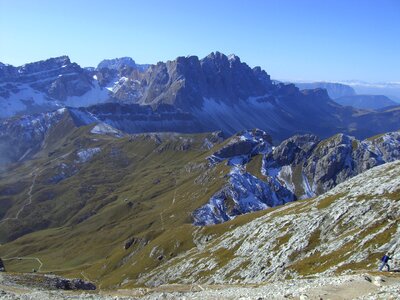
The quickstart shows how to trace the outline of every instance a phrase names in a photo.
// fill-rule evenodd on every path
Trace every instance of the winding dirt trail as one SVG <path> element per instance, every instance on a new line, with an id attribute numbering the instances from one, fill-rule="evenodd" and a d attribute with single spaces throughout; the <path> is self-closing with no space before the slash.
<path id="1" fill-rule="evenodd" d="M 16 217 L 10 217 L 0 220 L 0 224 L 6 221 L 11 220 L 18 220 L 20 216 L 20 215 L 24 210 L 26 207 L 32 204 L 32 197 L 33 197 L 32 193 L 35 186 L 38 175 L 42 173 L 44 171 L 49 168 L 52 162 L 59 160 L 66 157 L 67 156 L 72 153 L 72 151 L 65 154 L 64 154 L 49 161 L 48 164 L 49 166 L 42 168 L 43 169 L 35 168 L 30 174 L 30 176 L 33 176 L 32 183 L 29 188 L 28 191 L 27 196 L 28 196 L 25 202 L 22 206 L 17 212 L 15 216 Z"/>
<path id="2" fill-rule="evenodd" d="M 49 166 L 42 168 L 43 169 L 35 168 L 30 174 L 30 176 L 33 176 L 32 182 L 28 190 L 27 197 L 28 195 L 27 199 L 23 205 L 17 212 L 15 216 L 16 217 L 10 217 L 0 220 L 0 224 L 6 221 L 11 220 L 19 220 L 21 214 L 27 206 L 31 205 L 33 196 L 32 194 L 35 187 L 36 182 L 38 175 L 50 167 L 51 163 L 57 160 L 64 158 L 70 154 L 72 152 L 68 152 L 68 153 L 55 158 L 53 160 L 49 161 Z M 36 260 L 39 264 L 37 271 L 40 272 L 43 265 L 43 262 L 37 257 L 13 257 L 9 258 L 3 258 L 2 257 L 3 261 L 18 260 Z"/>
<path id="3" fill-rule="evenodd" d="M 26 202 L 23 205 L 17 212 L 15 216 L 16 217 L 10 217 L 0 220 L 0 223 L 10 220 L 18 220 L 20 215 L 25 208 L 27 206 L 31 204 L 32 204 L 32 192 L 36 183 L 36 179 L 39 173 L 37 168 L 29 175 L 33 176 L 33 178 L 31 186 L 29 187 L 28 194 L 28 198 Z"/>
<path id="4" fill-rule="evenodd" d="M 3 261 L 18 260 L 35 260 L 39 263 L 39 267 L 38 267 L 37 271 L 40 272 L 43 265 L 43 262 L 37 257 L 12 257 L 10 258 L 2 258 Z"/>
<path id="5" fill-rule="evenodd" d="M 28 191 L 28 199 L 27 203 L 25 203 L 17 213 L 15 217 L 15 219 L 19 219 L 19 217 L 21 213 L 25 208 L 27 206 L 31 204 L 32 204 L 32 192 L 35 185 L 38 174 L 38 172 L 37 174 L 38 169 L 34 169 L 36 170 L 31 173 L 33 176 L 33 178 L 32 183 Z"/>
<path id="6" fill-rule="evenodd" d="M 177 182 L 177 177 L 176 172 L 173 172 L 169 169 L 167 170 L 173 173 L 174 179 L 174 192 L 171 206 L 175 204 L 176 198 L 176 193 L 178 189 Z M 165 208 L 160 214 L 161 226 L 163 227 L 160 229 L 165 230 L 164 223 L 163 215 L 168 208 Z"/>

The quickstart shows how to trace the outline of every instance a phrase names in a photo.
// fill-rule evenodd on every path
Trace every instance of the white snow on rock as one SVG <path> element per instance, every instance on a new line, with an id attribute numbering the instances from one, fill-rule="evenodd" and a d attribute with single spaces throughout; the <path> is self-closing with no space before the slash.
<path id="1" fill-rule="evenodd" d="M 101 151 L 102 150 L 98 147 L 94 147 L 96 148 L 89 148 L 81 150 L 77 152 L 78 160 L 79 163 L 84 163 L 90 160 L 93 156 Z"/>
<path id="2" fill-rule="evenodd" d="M 94 80 L 93 83 L 93 88 L 81 96 L 72 96 L 68 97 L 66 101 L 62 104 L 65 106 L 78 107 L 84 107 L 105 102 L 110 98 L 108 90 L 101 87 L 99 85 L 98 81 Z"/>
<path id="3" fill-rule="evenodd" d="M 11 92 L 9 97 L 0 97 L 0 118 L 7 118 L 27 111 L 29 108 L 34 106 L 39 107 L 46 107 L 48 110 L 55 109 L 61 105 L 51 100 L 42 93 L 35 90 L 27 84 L 20 84 L 15 92 Z"/>
<path id="4" fill-rule="evenodd" d="M 122 137 L 123 135 L 120 131 L 109 125 L 104 123 L 100 123 L 96 125 L 95 125 L 90 132 L 93 134 L 107 135 L 111 135 L 117 137 Z"/>

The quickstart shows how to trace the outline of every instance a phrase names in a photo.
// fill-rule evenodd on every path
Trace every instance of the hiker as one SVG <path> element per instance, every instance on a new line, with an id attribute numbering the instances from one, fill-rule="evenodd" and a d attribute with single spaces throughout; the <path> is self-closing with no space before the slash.
<path id="1" fill-rule="evenodd" d="M 388 261 L 392 259 L 391 254 L 392 256 L 392 253 L 388 253 L 384 255 L 381 260 L 382 263 L 379 269 L 379 271 L 382 271 L 385 266 L 386 266 L 388 271 L 390 271 L 390 267 L 388 263 Z"/>
<path id="2" fill-rule="evenodd" d="M 0 259 L 0 272 L 5 272 L 5 267 L 3 262 L 1 258 Z"/>

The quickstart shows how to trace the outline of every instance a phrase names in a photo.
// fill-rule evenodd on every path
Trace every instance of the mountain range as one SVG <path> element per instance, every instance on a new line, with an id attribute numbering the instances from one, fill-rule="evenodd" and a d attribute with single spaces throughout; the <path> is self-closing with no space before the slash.
<path id="1" fill-rule="evenodd" d="M 172 61 L 160 62 L 155 65 L 139 65 L 129 58 L 102 61 L 97 68 L 82 68 L 65 56 L 16 67 L 2 64 L 0 68 L 0 99 L 1 115 L 4 119 L 0 124 L 0 156 L 15 162 L 33 155 L 49 127 L 63 117 L 56 110 L 71 114 L 76 125 L 87 125 L 93 123 L 102 123 L 126 133 L 157 132 L 170 132 L 193 133 L 221 130 L 228 135 L 250 128 L 259 128 L 266 131 L 278 142 L 296 134 L 314 134 L 323 139 L 339 132 L 353 135 L 361 139 L 380 133 L 397 130 L 400 111 L 397 107 L 379 111 L 369 111 L 342 106 L 331 100 L 324 89 L 300 90 L 292 84 L 275 83 L 265 71 L 258 67 L 251 68 L 234 55 L 228 56 L 217 51 L 200 60 L 196 56 L 180 57 Z M 26 139 L 15 141 L 16 134 L 23 135 Z"/>
<path id="2" fill-rule="evenodd" d="M 335 99 L 334 101 L 344 106 L 351 106 L 363 109 L 371 109 L 373 110 L 386 109 L 386 110 L 399 105 L 398 103 L 394 101 L 383 95 L 354 95 L 352 96 L 345 96 Z"/>
<path id="3" fill-rule="evenodd" d="M 351 106 L 355 108 L 373 110 L 388 109 L 391 107 L 397 106 L 400 104 L 392 100 L 388 97 L 384 95 L 380 94 L 371 94 L 357 94 L 354 88 L 350 85 L 345 84 L 341 83 L 323 82 L 311 82 L 313 83 L 296 82 L 295 85 L 301 89 L 320 88 L 326 89 L 329 96 L 337 103 L 344 106 Z M 384 85 L 381 85 L 382 90 L 384 91 Z M 370 93 L 374 93 L 373 89 Z M 393 99 L 397 99 L 397 97 L 393 97 Z M 389 85 L 390 88 L 394 85 Z"/>
<path id="4" fill-rule="evenodd" d="M 348 97 L 356 95 L 356 91 L 350 86 L 345 84 L 340 83 L 326 82 L 295 82 L 295 84 L 300 90 L 307 89 L 314 89 L 319 88 L 326 89 L 328 94 L 331 99 L 336 99 L 342 97 Z"/>

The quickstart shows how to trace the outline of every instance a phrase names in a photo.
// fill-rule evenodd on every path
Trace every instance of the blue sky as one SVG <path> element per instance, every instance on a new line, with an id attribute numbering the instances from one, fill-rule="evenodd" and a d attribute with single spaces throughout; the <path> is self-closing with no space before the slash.
<path id="1" fill-rule="evenodd" d="M 104 58 L 129 56 L 139 63 L 152 63 L 173 59 L 178 56 L 195 55 L 203 57 L 214 50 L 228 54 L 235 53 L 251 66 L 261 65 L 273 78 L 299 80 L 331 80 L 400 81 L 400 0 L 233 0 L 229 1 L 221 0 L 192 0 L 143 0 L 139 1 L 117 0 L 110 1 L 76 0 L 0 0 L 0 62 L 16 65 L 65 54 L 82 66 L 94 66 Z"/>

